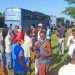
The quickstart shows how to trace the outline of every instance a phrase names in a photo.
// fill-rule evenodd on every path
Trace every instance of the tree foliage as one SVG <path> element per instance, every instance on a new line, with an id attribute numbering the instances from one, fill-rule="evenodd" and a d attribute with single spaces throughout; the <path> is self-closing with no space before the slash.
<path id="1" fill-rule="evenodd" d="M 67 7 L 64 11 L 65 14 L 70 15 L 70 17 L 74 18 L 75 20 L 75 7 Z"/>
<path id="2" fill-rule="evenodd" d="M 74 19 L 75 19 L 75 8 L 74 3 L 75 5 L 75 0 L 64 0 L 68 2 L 66 3 L 72 4 L 73 4 L 73 5 L 66 8 L 64 8 L 66 9 L 62 12 L 68 15 Z"/>
<path id="3" fill-rule="evenodd" d="M 64 0 L 70 4 L 75 4 L 75 0 Z"/>

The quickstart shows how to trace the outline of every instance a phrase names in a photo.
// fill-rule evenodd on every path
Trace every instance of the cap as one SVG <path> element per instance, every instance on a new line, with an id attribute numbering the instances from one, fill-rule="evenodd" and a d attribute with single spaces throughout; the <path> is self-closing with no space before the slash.
<path id="1" fill-rule="evenodd" d="M 38 26 L 42 27 L 44 25 L 41 23 L 39 23 Z"/>

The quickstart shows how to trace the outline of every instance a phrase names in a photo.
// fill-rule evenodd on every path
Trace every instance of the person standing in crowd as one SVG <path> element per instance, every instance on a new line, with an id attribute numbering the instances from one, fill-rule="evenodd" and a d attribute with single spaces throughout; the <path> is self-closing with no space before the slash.
<path id="1" fill-rule="evenodd" d="M 11 50 L 11 34 L 8 29 L 8 32 L 5 38 L 5 52 L 6 62 L 6 66 L 7 72 L 10 70 L 12 70 L 12 63 Z"/>
<path id="2" fill-rule="evenodd" d="M 7 25 L 5 24 L 4 28 L 3 28 L 2 35 L 3 35 L 3 47 L 4 47 L 4 50 L 5 50 L 5 38 L 8 32 L 8 30 L 9 28 L 7 27 Z M 5 52 L 5 51 L 4 51 Z"/>
<path id="3" fill-rule="evenodd" d="M 31 30 L 30 35 L 32 38 L 32 43 L 34 47 L 34 44 L 37 40 L 37 33 L 36 26 L 34 25 L 32 25 L 31 28 L 30 32 Z"/>
<path id="4" fill-rule="evenodd" d="M 28 67 L 29 71 L 30 71 L 31 65 L 31 54 L 32 44 L 32 40 L 30 36 L 30 30 L 27 30 L 24 36 L 24 44 L 23 42 L 22 47 L 24 51 L 24 56 L 27 60 L 29 65 L 29 69 Z M 27 73 L 30 75 L 30 72 L 29 72 Z"/>
<path id="5" fill-rule="evenodd" d="M 69 51 L 68 50 L 68 54 L 71 58 L 74 48 L 75 50 L 75 29 L 72 29 L 72 35 L 68 37 L 67 43 L 67 47 Z"/>
<path id="6" fill-rule="evenodd" d="M 46 30 L 47 29 L 43 28 L 43 24 L 41 23 L 38 24 L 37 33 L 37 40 L 38 42 L 41 38 L 40 37 L 40 33 L 42 30 L 46 32 Z M 35 75 L 39 74 L 38 73 L 38 65 L 39 67 L 38 62 L 39 61 L 36 55 L 36 53 L 34 54 L 35 56 Z M 35 43 L 36 43 L 36 42 L 35 41 Z M 35 50 L 35 49 L 34 48 L 34 50 Z"/>
<path id="7" fill-rule="evenodd" d="M 38 73 L 38 58 L 36 58 L 35 47 L 34 49 L 35 43 L 37 40 L 40 40 L 40 33 L 42 29 L 42 23 L 39 23 L 38 26 L 37 31 L 36 35 L 37 33 L 36 37 L 37 35 L 37 39 L 34 43 L 33 45 L 33 49 L 34 53 L 33 51 L 33 56 L 35 60 L 35 75 L 39 74 Z"/>
<path id="8" fill-rule="evenodd" d="M 35 55 L 34 48 L 33 48 L 35 43 L 37 40 L 37 29 L 35 25 L 33 25 L 32 24 L 31 29 L 30 33 L 31 31 L 30 35 L 32 39 L 32 49 L 31 53 L 32 57 L 32 61 L 33 63 L 32 64 L 36 63 L 35 62 Z"/>
<path id="9" fill-rule="evenodd" d="M 57 31 L 59 40 L 58 41 L 59 45 L 58 43 L 59 47 L 59 55 L 64 55 L 64 42 L 65 32 L 66 30 L 63 23 L 60 23 L 60 25 Z"/>
<path id="10" fill-rule="evenodd" d="M 14 38 L 17 40 L 13 40 L 17 43 L 16 44 L 12 51 L 13 57 L 13 63 L 14 75 L 18 75 L 16 74 L 21 75 L 25 75 L 27 72 L 27 67 L 29 67 L 29 65 L 27 61 L 27 59 L 24 55 L 24 51 L 22 47 L 20 46 L 23 44 L 24 40 L 24 36 L 22 32 L 18 32 L 20 33 Z"/>
<path id="11" fill-rule="evenodd" d="M 6 75 L 6 70 L 4 60 L 4 50 L 3 43 L 3 39 L 2 30 L 0 33 L 0 67 L 2 70 L 2 75 Z"/>
<path id="12" fill-rule="evenodd" d="M 5 38 L 8 32 L 8 29 L 7 24 L 5 24 L 2 31 L 3 41 L 3 60 L 2 71 L 3 69 L 2 75 L 6 75 L 6 68 L 5 65 L 6 67 L 5 62 Z"/>
<path id="13" fill-rule="evenodd" d="M 58 72 L 58 75 L 75 75 L 75 50 L 74 48 L 72 55 L 70 63 L 68 63 L 68 64 L 61 67 Z"/>
<path id="14" fill-rule="evenodd" d="M 48 65 L 50 64 L 51 60 L 50 60 L 52 56 L 52 51 L 51 46 L 49 40 L 46 39 L 46 32 L 45 31 L 41 31 L 40 34 L 40 40 L 38 40 L 35 44 L 35 48 L 36 56 L 38 59 L 38 75 L 48 75 Z"/>
<path id="15" fill-rule="evenodd" d="M 17 44 L 16 42 L 17 42 L 17 39 L 18 39 L 21 37 L 25 34 L 22 32 L 22 29 L 18 27 L 18 28 L 16 28 L 15 32 L 14 31 L 12 32 L 12 44 L 11 44 L 12 58 L 13 58 L 13 60 L 15 60 L 16 57 L 14 53 L 14 49 Z M 12 66 L 13 66 L 13 73 L 12 74 L 14 73 L 14 61 L 13 61 L 13 65 Z M 20 35 L 20 34 L 22 34 Z M 19 30 L 18 29 L 19 29 Z M 21 35 L 22 35 L 22 36 Z"/>

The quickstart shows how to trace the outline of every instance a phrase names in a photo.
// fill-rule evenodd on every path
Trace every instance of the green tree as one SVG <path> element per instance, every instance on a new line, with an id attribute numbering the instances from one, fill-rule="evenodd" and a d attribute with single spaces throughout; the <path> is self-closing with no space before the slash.
<path id="1" fill-rule="evenodd" d="M 64 0 L 66 1 L 70 4 L 75 4 L 75 0 Z"/>
<path id="2" fill-rule="evenodd" d="M 74 3 L 75 5 L 75 0 L 65 0 L 70 6 L 66 8 L 64 8 L 66 9 L 62 12 L 68 15 L 74 19 L 75 19 L 75 8 Z"/>

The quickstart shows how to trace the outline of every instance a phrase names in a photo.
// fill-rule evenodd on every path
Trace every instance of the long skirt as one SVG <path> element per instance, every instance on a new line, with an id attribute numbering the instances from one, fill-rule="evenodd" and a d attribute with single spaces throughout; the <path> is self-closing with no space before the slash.
<path id="1" fill-rule="evenodd" d="M 48 64 L 39 64 L 38 73 L 38 75 L 48 75 Z"/>

